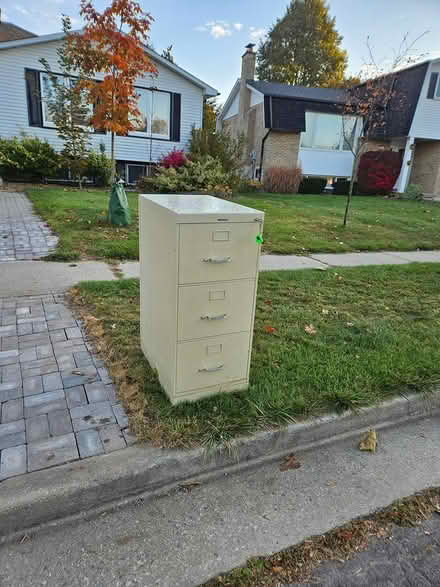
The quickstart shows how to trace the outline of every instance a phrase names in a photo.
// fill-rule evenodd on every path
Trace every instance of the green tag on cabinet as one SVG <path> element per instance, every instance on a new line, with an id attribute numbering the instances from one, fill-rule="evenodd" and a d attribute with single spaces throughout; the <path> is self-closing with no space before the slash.
<path id="1" fill-rule="evenodd" d="M 264 240 L 263 242 L 263 237 L 261 233 L 258 233 L 256 237 L 256 243 L 259 244 L 263 244 Z"/>

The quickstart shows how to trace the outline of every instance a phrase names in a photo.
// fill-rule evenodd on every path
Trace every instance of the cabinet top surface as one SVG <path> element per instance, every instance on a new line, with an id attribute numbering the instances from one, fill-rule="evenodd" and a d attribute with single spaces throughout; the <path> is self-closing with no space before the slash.
<path id="1" fill-rule="evenodd" d="M 165 194 L 141 194 L 139 197 L 162 207 L 177 215 L 193 215 L 204 214 L 227 215 L 252 215 L 259 218 L 263 218 L 263 212 L 235 203 L 208 195 L 178 194 L 167 195 Z"/>

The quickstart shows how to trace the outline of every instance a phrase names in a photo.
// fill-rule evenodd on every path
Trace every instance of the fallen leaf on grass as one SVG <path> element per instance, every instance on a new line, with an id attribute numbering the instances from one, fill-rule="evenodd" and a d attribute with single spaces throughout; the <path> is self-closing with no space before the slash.
<path id="1" fill-rule="evenodd" d="M 311 324 L 304 326 L 304 328 L 305 332 L 311 335 L 315 335 L 317 331 L 316 331 L 315 327 Z"/>
<path id="2" fill-rule="evenodd" d="M 280 471 L 284 472 L 285 471 L 292 469 L 297 469 L 301 467 L 301 465 L 297 460 L 295 455 L 294 454 L 290 454 L 280 466 Z"/>
<path id="3" fill-rule="evenodd" d="M 359 447 L 360 451 L 365 451 L 376 452 L 377 444 L 377 437 L 375 429 L 370 429 L 366 434 L 361 437 Z"/>
<path id="4" fill-rule="evenodd" d="M 283 574 L 284 570 L 283 567 L 277 566 L 273 566 L 272 568 L 272 572 L 276 574 Z"/>
<path id="5" fill-rule="evenodd" d="M 275 328 L 271 326 L 265 325 L 264 327 L 264 331 L 269 334 L 272 334 L 277 331 L 276 330 Z"/>

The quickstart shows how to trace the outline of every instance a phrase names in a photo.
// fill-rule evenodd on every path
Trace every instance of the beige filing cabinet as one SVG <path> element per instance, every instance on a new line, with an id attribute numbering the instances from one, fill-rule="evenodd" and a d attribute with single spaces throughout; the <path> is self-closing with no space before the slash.
<path id="1" fill-rule="evenodd" d="M 220 392 L 246 389 L 248 385 L 260 247 L 256 237 L 262 230 L 264 216 L 262 212 L 207 195 L 154 195 L 139 195 L 140 231 L 141 338 L 142 349 L 152 367 L 156 368 L 161 384 L 173 404 L 188 400 L 194 400 Z"/>

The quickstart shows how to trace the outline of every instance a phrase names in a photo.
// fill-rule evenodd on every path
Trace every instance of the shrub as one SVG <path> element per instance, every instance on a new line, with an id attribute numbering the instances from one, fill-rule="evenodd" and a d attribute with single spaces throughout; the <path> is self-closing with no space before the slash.
<path id="1" fill-rule="evenodd" d="M 210 156 L 219 160 L 225 172 L 230 173 L 236 173 L 242 165 L 243 160 L 244 148 L 247 142 L 245 135 L 242 133 L 236 138 L 231 137 L 228 133 L 223 131 L 213 132 L 206 129 L 197 129 L 193 127 L 192 132 L 189 151 L 190 151 L 191 159 L 195 161 Z"/>
<path id="2" fill-rule="evenodd" d="M 350 180 L 342 179 L 338 179 L 337 181 L 333 183 L 333 194 L 338 195 L 348 195 L 350 186 Z M 357 194 L 358 192 L 358 185 L 356 181 L 355 181 L 353 185 L 353 194 Z"/>
<path id="3" fill-rule="evenodd" d="M 160 166 L 166 168 L 176 168 L 181 167 L 186 164 L 187 159 L 184 150 L 178 150 L 174 147 L 167 155 L 162 156 L 159 163 Z"/>
<path id="4" fill-rule="evenodd" d="M 0 140 L 0 176 L 8 180 L 40 181 L 48 177 L 53 177 L 60 166 L 60 157 L 48 142 L 41 140 L 37 137 L 22 135 L 20 138 L 16 137 L 9 139 L 4 138 Z"/>
<path id="5" fill-rule="evenodd" d="M 401 195 L 402 199 L 415 200 L 419 200 L 423 199 L 423 193 L 424 189 L 422 185 L 418 184 L 409 184 L 405 193 Z"/>
<path id="6" fill-rule="evenodd" d="M 152 177 L 142 177 L 137 183 L 137 189 L 141 191 L 149 191 L 161 193 L 196 192 L 209 192 L 227 196 L 231 194 L 234 181 L 233 175 L 225 172 L 219 160 L 217 160 L 210 156 L 207 156 L 202 159 L 194 161 L 187 160 L 185 165 L 176 168 L 172 167 L 167 168 L 158 166 L 156 174 Z"/>
<path id="7" fill-rule="evenodd" d="M 248 179 L 240 178 L 237 183 L 237 189 L 236 187 L 238 193 L 254 193 L 262 191 L 264 187 L 262 182 L 258 180 L 254 179 Z"/>
<path id="8" fill-rule="evenodd" d="M 92 179 L 97 186 L 107 186 L 110 184 L 111 172 L 111 159 L 106 156 L 104 152 L 98 153 L 94 151 L 89 151 L 87 155 L 85 173 L 88 177 Z"/>
<path id="9" fill-rule="evenodd" d="M 299 188 L 299 193 L 304 194 L 319 194 L 323 192 L 327 184 L 327 179 L 320 177 L 306 177 L 302 179 Z"/>
<path id="10" fill-rule="evenodd" d="M 299 167 L 295 168 L 277 167 L 271 167 L 264 171 L 263 183 L 265 191 L 273 193 L 297 193 L 301 179 L 301 170 Z"/>
<path id="11" fill-rule="evenodd" d="M 400 173 L 402 158 L 400 153 L 392 151 L 370 151 L 363 154 L 360 160 L 358 172 L 358 183 L 360 192 L 364 194 L 377 194 L 386 195 L 391 192 Z"/>

